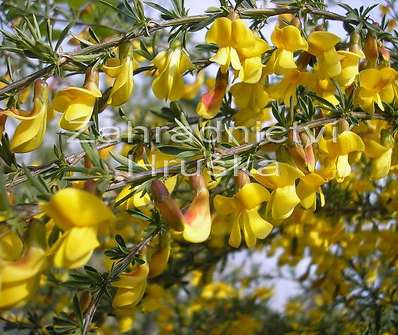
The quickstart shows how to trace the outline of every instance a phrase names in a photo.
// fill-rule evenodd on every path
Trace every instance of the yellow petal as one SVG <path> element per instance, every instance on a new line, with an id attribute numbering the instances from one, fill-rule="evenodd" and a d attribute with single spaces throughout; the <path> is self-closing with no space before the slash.
<path id="1" fill-rule="evenodd" d="M 236 216 L 238 217 L 234 217 L 234 221 L 232 225 L 231 233 L 229 237 L 229 241 L 228 242 L 230 246 L 235 248 L 239 248 L 241 243 L 241 233 L 240 224 L 239 222 L 241 218 L 240 219 L 240 215 Z"/>
<path id="2" fill-rule="evenodd" d="M 231 20 L 225 17 L 221 17 L 216 19 L 210 28 L 206 35 L 206 43 L 212 43 L 216 44 L 220 47 L 229 46 L 231 42 L 232 22 Z"/>
<path id="3" fill-rule="evenodd" d="M 258 206 L 262 203 L 268 201 L 270 198 L 270 194 L 268 190 L 260 184 L 254 183 L 249 183 L 244 185 L 235 196 L 235 197 L 239 202 L 242 207 L 246 209 L 250 209 L 254 208 Z"/>
<path id="4" fill-rule="evenodd" d="M 318 56 L 319 52 L 323 52 L 327 51 L 332 48 L 338 43 L 340 42 L 340 38 L 336 35 L 332 33 L 324 31 L 312 31 L 308 38 L 308 42 L 310 47 L 309 52 L 313 53 L 314 54 Z"/>
<path id="5" fill-rule="evenodd" d="M 238 210 L 236 206 L 236 202 L 234 198 L 224 196 L 217 194 L 214 199 L 214 205 L 216 212 L 223 215 L 227 215 L 235 212 Z"/>
<path id="6" fill-rule="evenodd" d="M 300 199 L 297 195 L 295 186 L 294 184 L 278 188 L 274 190 L 271 197 L 272 205 L 272 217 L 276 220 L 280 220 L 285 219 L 291 215 L 295 207 L 300 203 Z"/>
<path id="7" fill-rule="evenodd" d="M 111 210 L 97 197 L 86 191 L 73 188 L 66 188 L 59 191 L 51 197 L 50 201 L 41 205 L 48 216 L 50 216 L 61 229 L 66 229 L 74 227 L 93 226 L 97 226 L 101 224 L 109 223 L 114 220 L 114 216 Z"/>
<path id="8" fill-rule="evenodd" d="M 254 235 L 257 239 L 263 239 L 267 237 L 271 232 L 273 228 L 272 224 L 271 224 L 262 218 L 259 213 L 257 209 L 253 209 L 246 211 L 248 222 Z"/>
<path id="9" fill-rule="evenodd" d="M 97 238 L 97 231 L 96 227 L 74 227 L 64 233 L 58 241 L 52 246 L 52 253 L 54 253 L 54 265 L 59 268 L 74 269 L 84 266 L 90 259 L 94 251 L 99 245 Z"/>
<path id="10" fill-rule="evenodd" d="M 277 162 L 269 164 L 260 170 L 253 170 L 252 173 L 255 179 L 263 185 L 273 189 L 286 186 L 293 184 L 296 179 L 305 175 L 303 172 L 297 168 L 291 165 L 285 163 Z"/>
<path id="11" fill-rule="evenodd" d="M 379 179 L 387 176 L 389 172 L 391 167 L 392 149 L 389 149 L 386 151 L 381 155 L 377 158 L 373 159 L 371 163 L 371 178 L 374 179 Z"/>

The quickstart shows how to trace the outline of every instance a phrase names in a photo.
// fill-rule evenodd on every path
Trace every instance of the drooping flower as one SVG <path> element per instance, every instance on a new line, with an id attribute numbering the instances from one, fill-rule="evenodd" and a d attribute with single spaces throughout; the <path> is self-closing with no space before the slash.
<path id="1" fill-rule="evenodd" d="M 169 49 L 161 52 L 152 61 L 157 69 L 156 76 L 152 83 L 152 88 L 154 93 L 157 98 L 173 101 L 178 100 L 184 95 L 184 82 L 183 77 L 184 73 L 192 68 L 192 64 L 188 54 L 179 44 L 176 44 Z"/>
<path id="2" fill-rule="evenodd" d="M 358 101 L 361 108 L 370 113 L 374 113 L 375 109 L 375 103 L 383 112 L 384 110 L 383 102 L 390 103 L 394 100 L 394 89 L 393 85 L 397 78 L 397 71 L 389 67 L 378 69 L 373 68 L 362 70 L 359 75 L 360 88 L 358 94 Z"/>
<path id="3" fill-rule="evenodd" d="M 330 138 L 330 139 L 321 138 L 319 142 L 319 148 L 321 152 L 325 154 L 325 165 L 320 174 L 327 179 L 333 178 L 335 177 L 337 182 L 341 182 L 351 174 L 351 167 L 349 161 L 349 154 L 355 152 L 361 152 L 365 150 L 364 144 L 360 136 L 349 130 L 344 130 L 339 134 L 337 135 L 337 139 Z"/>
<path id="4" fill-rule="evenodd" d="M 41 205 L 47 215 L 52 218 L 57 226 L 64 231 L 62 235 L 52 247 L 51 252 L 53 255 L 54 263 L 57 267 L 66 268 L 77 268 L 86 264 L 94 251 L 99 245 L 97 237 L 98 230 L 104 225 L 108 224 L 114 220 L 114 216 L 110 209 L 98 198 L 90 193 L 79 189 L 71 188 L 67 188 L 59 191 L 51 197 L 50 201 Z"/>
<path id="5" fill-rule="evenodd" d="M 141 300 L 145 292 L 147 284 L 147 280 L 149 269 L 148 263 L 144 262 L 146 263 L 140 265 L 136 265 L 133 270 L 129 272 L 123 273 L 119 275 L 119 279 L 113 282 L 111 285 L 117 289 L 115 295 L 113 299 L 112 304 L 118 314 L 122 314 L 122 315 L 126 313 L 131 314 L 133 309 Z"/>
<path id="6" fill-rule="evenodd" d="M 39 285 L 40 275 L 44 268 L 46 263 L 46 250 L 36 246 L 31 246 L 21 258 L 15 261 L 2 263 L 0 267 L 0 310 L 24 305 L 31 296 L 34 295 Z"/>
<path id="7" fill-rule="evenodd" d="M 269 86 L 268 91 L 271 98 L 278 100 L 283 101 L 286 106 L 290 106 L 291 102 L 296 105 L 297 102 L 297 97 L 296 93 L 299 85 L 305 85 L 310 82 L 312 78 L 310 73 L 304 71 L 300 71 L 296 69 L 292 69 L 284 71 L 282 80 L 277 83 Z"/>
<path id="8" fill-rule="evenodd" d="M 238 71 L 242 69 L 242 65 L 239 57 L 238 50 L 253 47 L 256 41 L 253 33 L 247 26 L 244 21 L 240 20 L 239 18 L 235 19 L 231 19 L 226 17 L 222 17 L 216 19 L 207 33 L 206 38 L 206 42 L 216 44 L 219 48 L 215 56 L 209 59 L 212 61 L 219 64 L 223 73 L 226 73 L 231 65 L 233 69 Z"/>
<path id="9" fill-rule="evenodd" d="M 343 58 L 343 56 L 338 53 L 335 48 L 335 45 L 340 42 L 340 38 L 336 35 L 332 33 L 324 31 L 312 31 L 308 38 L 308 42 L 309 46 L 308 52 L 316 56 L 318 65 L 319 72 L 323 78 L 334 77 L 341 73 L 341 63 L 340 63 Z"/>
<path id="10" fill-rule="evenodd" d="M 33 151 L 39 147 L 43 142 L 46 130 L 48 109 L 48 87 L 45 81 L 40 80 L 36 80 L 34 88 L 34 94 L 33 107 L 30 113 L 26 114 L 16 110 L 10 110 L 0 111 L 0 117 L 3 115 L 15 118 L 21 121 L 15 130 L 10 147 L 13 152 L 22 153 Z"/>
<path id="11" fill-rule="evenodd" d="M 104 72 L 111 78 L 115 78 L 107 103 L 112 106 L 119 106 L 127 102 L 131 95 L 133 91 L 133 73 L 134 69 L 133 48 L 132 44 L 129 41 L 119 46 L 119 58 L 110 58 L 103 67 Z"/>
<path id="12" fill-rule="evenodd" d="M 262 62 L 261 56 L 268 50 L 270 49 L 269 45 L 261 38 L 256 36 L 254 40 L 254 44 L 252 46 L 238 49 L 238 53 L 241 61 L 242 66 L 238 73 L 239 78 L 242 82 L 250 84 L 255 84 L 261 80 L 264 66 Z"/>
<path id="13" fill-rule="evenodd" d="M 300 31 L 297 27 L 290 25 L 281 28 L 277 25 L 274 30 L 271 36 L 271 40 L 277 49 L 273 53 L 267 65 L 269 72 L 278 74 L 282 74 L 286 71 L 296 69 L 297 66 L 294 60 L 294 52 L 302 50 L 308 50 L 308 44 L 306 40 L 302 37 Z"/>
<path id="14" fill-rule="evenodd" d="M 373 179 L 379 179 L 387 176 L 390 170 L 391 166 L 392 156 L 394 144 L 394 141 L 392 137 L 386 129 L 381 130 L 380 138 L 377 140 L 371 137 L 366 137 L 363 139 L 365 146 L 365 155 L 371 159 L 371 164 L 370 177 Z"/>
<path id="15" fill-rule="evenodd" d="M 356 78 L 359 73 L 359 61 L 365 57 L 362 51 L 358 52 L 353 52 L 340 50 L 336 52 L 343 57 L 341 60 L 341 71 L 339 75 L 335 78 L 338 84 L 343 88 L 350 86 L 354 82 Z"/>
<path id="16" fill-rule="evenodd" d="M 300 178 L 300 180 L 297 186 L 297 194 L 300 199 L 301 205 L 306 209 L 310 209 L 315 212 L 316 206 L 316 194 L 319 194 L 321 206 L 323 207 L 325 203 L 325 199 L 321 187 L 326 181 L 326 180 L 316 173 L 310 173 Z"/>
<path id="17" fill-rule="evenodd" d="M 288 218 L 292 213 L 295 207 L 301 202 L 296 192 L 296 187 L 295 183 L 297 179 L 304 176 L 303 172 L 297 168 L 286 163 L 274 162 L 258 170 L 252 170 L 252 174 L 257 181 L 266 187 L 270 188 L 273 190 L 269 201 L 267 205 L 267 213 L 270 213 L 273 219 L 280 220 Z"/>
<path id="18" fill-rule="evenodd" d="M 29 224 L 28 233 L 28 238 L 22 246 L 22 242 L 16 234 L 11 231 L 6 231 L 4 235 L 0 236 L 0 311 L 22 306 L 35 294 L 39 286 L 40 278 L 41 273 L 45 270 L 47 263 L 46 243 L 44 238 L 45 234 L 45 229 L 43 224 L 35 222 Z M 9 245 L 10 242 L 16 244 Z"/>
<path id="19" fill-rule="evenodd" d="M 86 127 L 92 115 L 96 99 L 102 96 L 102 95 L 98 87 L 98 72 L 92 69 L 87 69 L 84 88 L 74 87 L 68 87 L 58 92 L 52 102 L 53 109 L 63 114 L 63 115 L 60 121 L 60 126 L 64 129 L 71 131 L 74 131 L 82 129 Z"/>
<path id="20" fill-rule="evenodd" d="M 260 205 L 270 199 L 270 195 L 267 189 L 256 183 L 247 183 L 232 197 L 228 197 L 220 195 L 216 195 L 214 199 L 214 204 L 217 215 L 225 218 L 225 220 L 232 220 L 232 223 L 230 232 L 229 243 L 232 247 L 238 248 L 241 244 L 242 236 L 242 232 L 247 246 L 250 248 L 254 248 L 256 244 L 256 240 L 266 238 L 272 230 L 272 225 L 261 217 L 258 211 Z"/>

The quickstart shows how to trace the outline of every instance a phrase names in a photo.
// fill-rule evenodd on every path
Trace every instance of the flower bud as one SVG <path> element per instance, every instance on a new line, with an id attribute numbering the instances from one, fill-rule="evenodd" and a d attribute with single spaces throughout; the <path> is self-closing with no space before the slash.
<path id="1" fill-rule="evenodd" d="M 184 220 L 183 215 L 176 201 L 171 197 L 169 192 L 166 187 L 162 182 L 158 180 L 154 180 L 151 185 L 151 190 L 152 198 L 162 217 L 171 228 L 177 231 L 183 231 L 183 222 Z"/>
<path id="2" fill-rule="evenodd" d="M 200 116 L 204 118 L 209 119 L 214 118 L 220 110 L 223 98 L 226 92 L 228 84 L 228 73 L 223 73 L 219 70 L 216 77 L 215 86 L 202 96 L 199 103 L 196 108 L 196 113 Z"/>
<path id="3" fill-rule="evenodd" d="M 374 67 L 377 65 L 378 55 L 379 55 L 378 50 L 378 45 L 376 37 L 371 33 L 369 32 L 365 40 L 364 51 L 369 67 Z"/>
<path id="4" fill-rule="evenodd" d="M 169 234 L 160 236 L 160 244 L 157 249 L 152 255 L 149 262 L 149 273 L 148 277 L 150 278 L 155 277 L 163 273 L 167 266 L 170 254 L 171 248 L 170 238 Z"/>

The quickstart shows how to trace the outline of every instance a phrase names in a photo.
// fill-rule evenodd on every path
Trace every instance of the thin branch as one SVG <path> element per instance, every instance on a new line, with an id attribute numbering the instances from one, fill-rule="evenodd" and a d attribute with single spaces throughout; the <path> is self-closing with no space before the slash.
<path id="1" fill-rule="evenodd" d="M 57 64 L 51 64 L 44 68 L 27 76 L 8 85 L 0 90 L 0 97 L 13 90 L 23 88 L 36 79 L 50 76 L 55 68 L 56 67 L 61 68 L 71 62 L 75 56 L 87 55 L 99 52 L 117 46 L 126 41 L 151 34 L 159 30 L 172 27 L 179 26 L 189 25 L 200 22 L 210 17 L 211 13 L 204 15 L 200 15 L 190 16 L 163 21 L 150 21 L 147 26 L 147 29 L 143 29 L 137 33 L 131 32 L 127 32 L 120 36 L 98 44 L 92 45 L 80 50 L 70 53 L 59 55 Z M 270 17 L 288 13 L 295 13 L 300 10 L 297 8 L 272 8 L 270 9 L 247 9 L 239 10 L 239 14 L 246 18 L 255 17 Z M 353 20 L 328 11 L 316 10 L 316 15 L 318 15 L 331 20 L 337 20 L 345 22 L 353 22 Z"/>
<path id="2" fill-rule="evenodd" d="M 111 271 L 108 276 L 108 279 L 96 294 L 93 299 L 84 318 L 83 325 L 82 335 L 86 335 L 88 332 L 96 311 L 109 284 L 117 278 L 129 265 L 132 261 L 160 232 L 160 228 L 155 230 L 143 240 L 133 247 L 127 255 L 122 259 L 114 263 Z"/>

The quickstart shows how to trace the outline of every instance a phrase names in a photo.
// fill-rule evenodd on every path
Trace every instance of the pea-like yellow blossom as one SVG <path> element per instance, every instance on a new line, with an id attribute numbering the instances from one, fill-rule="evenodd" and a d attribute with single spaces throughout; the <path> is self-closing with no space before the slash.
<path id="1" fill-rule="evenodd" d="M 229 244 L 233 247 L 237 248 L 241 245 L 242 233 L 247 246 L 250 248 L 254 248 L 256 244 L 256 240 L 266 238 L 272 230 L 272 225 L 261 217 L 258 211 L 260 205 L 270 199 L 270 195 L 267 189 L 256 183 L 248 183 L 242 187 L 234 197 L 228 197 L 217 194 L 214 200 L 214 204 L 217 215 L 225 218 L 225 220 L 232 220 L 232 223 L 229 240 Z"/>
<path id="2" fill-rule="evenodd" d="M 133 74 L 134 66 L 133 51 L 133 47 L 130 42 L 126 42 L 126 43 L 119 46 L 119 58 L 110 58 L 103 67 L 103 71 L 110 77 L 115 79 L 111 90 L 109 96 L 107 103 L 112 106 L 119 106 L 127 102 L 131 95 L 133 91 Z"/>

